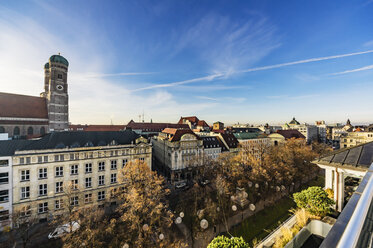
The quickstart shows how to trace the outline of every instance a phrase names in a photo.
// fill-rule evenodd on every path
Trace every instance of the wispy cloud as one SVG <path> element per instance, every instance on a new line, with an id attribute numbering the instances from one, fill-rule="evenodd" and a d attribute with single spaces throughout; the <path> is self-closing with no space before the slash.
<path id="1" fill-rule="evenodd" d="M 337 55 L 322 57 L 308 59 L 290 62 L 272 65 L 260 67 L 251 68 L 244 70 L 239 71 L 239 72 L 244 73 L 258 71 L 267 70 L 284 67 L 295 65 L 321 61 L 328 60 L 336 59 L 340 58 L 353 56 L 371 53 L 373 53 L 373 50 L 368 50 L 366 51 Z"/>
<path id="2" fill-rule="evenodd" d="M 363 46 L 368 47 L 373 46 L 373 40 L 372 40 L 365 42 L 363 45 Z M 372 2 L 373 2 L 373 1 L 372 0 Z"/>
<path id="3" fill-rule="evenodd" d="M 220 73 L 216 73 L 218 74 L 214 74 L 202 77 L 195 78 L 186 80 L 173 82 L 162 84 L 156 84 L 145 87 L 140 88 L 132 90 L 132 92 L 142 91 L 146 90 L 150 90 L 154 89 L 161 88 L 173 87 L 187 84 L 199 82 L 204 81 L 210 81 L 216 79 L 218 79 L 224 76 L 224 74 Z"/>
<path id="4" fill-rule="evenodd" d="M 264 16 L 257 13 L 248 13 L 246 22 L 242 23 L 242 20 L 227 16 L 223 16 L 215 12 L 211 12 L 201 16 L 197 16 L 177 29 L 173 31 L 175 38 L 170 40 L 171 52 L 169 56 L 171 59 L 186 51 L 193 54 L 196 59 L 204 61 L 211 69 L 228 74 L 240 68 L 255 63 L 267 55 L 273 50 L 280 46 L 279 39 L 277 35 L 277 28 Z"/>
<path id="5" fill-rule="evenodd" d="M 195 97 L 203 100 L 218 101 L 218 99 L 216 98 L 205 96 L 197 96 Z"/>
<path id="6" fill-rule="evenodd" d="M 373 65 L 367 65 L 369 66 L 365 66 L 360 68 L 355 69 L 347 70 L 340 72 L 328 74 L 329 75 L 341 75 L 351 73 L 358 72 L 362 71 L 369 70 L 373 69 Z"/>
<path id="7" fill-rule="evenodd" d="M 265 98 L 272 99 L 279 99 L 296 100 L 310 98 L 316 97 L 320 96 L 317 94 L 310 94 L 306 95 L 300 95 L 294 96 L 284 95 L 280 95 L 268 96 Z"/>
<path id="8" fill-rule="evenodd" d="M 122 72 L 118 73 L 114 73 L 106 74 L 104 73 L 100 74 L 94 73 L 88 73 L 76 75 L 79 77 L 82 78 L 101 78 L 108 77 L 125 76 L 133 76 L 144 75 L 155 74 L 152 72 Z"/>

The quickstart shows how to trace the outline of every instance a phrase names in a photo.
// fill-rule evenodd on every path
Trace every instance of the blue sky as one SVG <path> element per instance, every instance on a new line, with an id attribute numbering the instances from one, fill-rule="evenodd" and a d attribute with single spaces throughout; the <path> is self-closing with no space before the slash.
<path id="1" fill-rule="evenodd" d="M 50 56 L 59 52 L 70 61 L 69 74 L 70 122 L 85 124 L 123 124 L 143 113 L 146 120 L 176 122 L 180 116 L 196 115 L 210 123 L 219 120 L 229 124 L 236 123 L 281 123 L 289 121 L 294 116 L 301 122 L 311 123 L 316 120 L 324 120 L 329 123 L 342 122 L 349 118 L 355 123 L 373 122 L 373 99 L 372 95 L 373 77 L 373 1 L 233 1 L 84 1 L 68 0 L 64 1 L 0 1 L 0 90 L 13 93 L 39 95 L 43 86 L 43 66 Z"/>

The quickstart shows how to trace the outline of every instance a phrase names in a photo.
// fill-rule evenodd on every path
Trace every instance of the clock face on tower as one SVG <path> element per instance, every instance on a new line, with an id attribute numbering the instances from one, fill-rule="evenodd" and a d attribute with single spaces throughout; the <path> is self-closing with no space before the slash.
<path id="1" fill-rule="evenodd" d="M 64 89 L 63 85 L 60 85 L 60 84 L 56 86 L 56 89 L 60 91 L 62 91 Z"/>

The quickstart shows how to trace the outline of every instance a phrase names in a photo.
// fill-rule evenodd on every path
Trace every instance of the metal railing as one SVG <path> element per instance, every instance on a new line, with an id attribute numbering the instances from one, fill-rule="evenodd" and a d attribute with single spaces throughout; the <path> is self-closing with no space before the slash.
<path id="1" fill-rule="evenodd" d="M 364 223 L 367 217 L 367 214 L 371 205 L 373 198 L 373 176 L 370 177 L 358 202 L 349 222 L 348 223 L 338 244 L 337 248 L 352 248 L 356 247 L 360 237 Z M 372 164 L 370 168 L 371 170 L 373 165 Z"/>

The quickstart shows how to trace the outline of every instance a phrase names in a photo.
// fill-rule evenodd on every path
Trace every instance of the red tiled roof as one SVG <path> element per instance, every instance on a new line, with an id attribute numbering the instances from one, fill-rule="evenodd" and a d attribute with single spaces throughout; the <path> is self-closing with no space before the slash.
<path id="1" fill-rule="evenodd" d="M 276 132 L 280 134 L 287 139 L 296 138 L 305 139 L 305 136 L 297 130 L 291 129 L 289 130 L 279 130 Z"/>
<path id="2" fill-rule="evenodd" d="M 127 125 L 126 127 L 134 130 L 151 131 L 156 132 L 160 132 L 165 129 L 168 128 L 188 128 L 190 127 L 186 124 L 182 124 L 162 123 L 156 123 L 138 122 L 134 122 L 132 119 Z"/>
<path id="3" fill-rule="evenodd" d="M 0 93 L 0 117 L 24 118 L 31 118 L 48 119 L 48 113 L 46 99 L 41 97 L 30 96 L 14 94 L 6 93 Z"/>
<path id="4" fill-rule="evenodd" d="M 166 128 L 161 132 L 164 133 L 171 134 L 169 141 L 173 142 L 174 141 L 179 141 L 183 135 L 188 133 L 193 135 L 198 139 L 200 139 L 193 131 L 188 128 L 186 129 L 167 128 Z"/>
<path id="5" fill-rule="evenodd" d="M 188 120 L 194 125 L 198 123 L 199 119 L 195 116 L 191 116 L 189 117 L 181 117 L 178 123 L 179 124 L 183 124 L 183 120 Z"/>
<path id="6" fill-rule="evenodd" d="M 203 120 L 199 120 L 197 126 L 207 127 L 211 127 Z"/>

